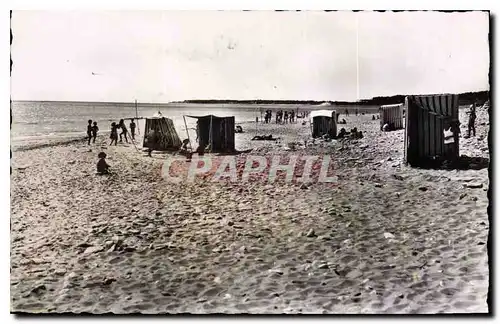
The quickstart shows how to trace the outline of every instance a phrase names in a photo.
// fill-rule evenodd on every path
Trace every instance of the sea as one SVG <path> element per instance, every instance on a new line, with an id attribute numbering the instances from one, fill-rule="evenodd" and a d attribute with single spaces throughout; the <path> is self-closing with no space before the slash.
<path id="1" fill-rule="evenodd" d="M 101 134 L 109 132 L 111 122 L 117 122 L 121 119 L 127 119 L 135 117 L 150 117 L 159 112 L 165 117 L 172 119 L 180 137 L 185 138 L 186 126 L 190 133 L 194 130 L 196 119 L 184 116 L 202 116 L 206 115 L 225 116 L 234 116 L 236 124 L 245 128 L 245 124 L 255 123 L 256 118 L 262 119 L 265 110 L 270 109 L 275 111 L 280 109 L 300 111 L 316 109 L 345 109 L 345 107 L 280 104 L 265 105 L 247 104 L 219 104 L 165 103 L 161 104 L 143 103 L 138 103 L 136 108 L 135 103 L 74 102 L 34 101 L 13 101 L 11 105 L 12 116 L 11 131 L 11 146 L 16 147 L 21 147 L 39 143 L 62 142 L 86 136 L 86 128 L 89 119 L 97 121 Z M 144 124 L 143 119 L 137 122 L 140 132 Z M 355 109 L 352 105 L 349 109 Z M 130 121 L 126 121 L 127 127 Z"/>

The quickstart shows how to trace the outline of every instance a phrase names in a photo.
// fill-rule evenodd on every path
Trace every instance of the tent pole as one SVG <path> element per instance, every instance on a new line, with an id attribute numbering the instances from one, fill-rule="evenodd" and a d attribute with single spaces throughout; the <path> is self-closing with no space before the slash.
<path id="1" fill-rule="evenodd" d="M 187 135 L 189 144 L 192 152 L 193 149 L 192 144 L 190 140 L 189 132 L 188 131 L 186 119 L 184 115 L 183 114 L 183 118 L 184 122 Z"/>
<path id="2" fill-rule="evenodd" d="M 138 110 L 137 99 L 135 99 L 135 103 L 136 119 L 139 124 L 138 119 Z M 138 133 L 139 136 L 140 134 L 140 127 L 137 127 Z"/>
<path id="3" fill-rule="evenodd" d="M 212 121 L 213 117 L 211 114 L 210 122 L 209 139 L 210 145 L 210 149 L 209 153 L 212 153 L 213 149 L 213 145 L 212 130 L 212 126 L 213 128 Z"/>

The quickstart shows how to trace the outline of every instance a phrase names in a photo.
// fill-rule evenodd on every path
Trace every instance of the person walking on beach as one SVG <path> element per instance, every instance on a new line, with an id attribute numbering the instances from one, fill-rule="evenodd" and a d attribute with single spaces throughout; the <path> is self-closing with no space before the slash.
<path id="1" fill-rule="evenodd" d="M 476 114 L 476 102 L 474 102 L 470 107 L 468 125 L 468 137 L 472 136 L 471 135 L 471 130 L 474 137 L 476 134 L 475 126 Z"/>
<path id="2" fill-rule="evenodd" d="M 99 129 L 97 125 L 97 122 L 93 122 L 93 125 L 91 130 L 93 141 L 94 144 L 99 130 Z"/>
<path id="3" fill-rule="evenodd" d="M 122 118 L 119 122 L 118 127 L 121 128 L 122 132 L 119 134 L 120 138 L 120 144 L 122 141 L 122 137 L 123 135 L 127 143 L 128 143 L 127 134 L 127 130 L 123 119 Z"/>
<path id="4" fill-rule="evenodd" d="M 131 118 L 130 128 L 131 136 L 132 140 L 135 140 L 135 133 L 136 125 L 133 118 L 132 120 Z"/>
<path id="5" fill-rule="evenodd" d="M 111 139 L 110 145 L 114 144 L 112 143 L 114 142 L 116 147 L 117 143 L 118 137 L 117 127 L 118 129 L 118 127 L 115 122 L 112 122 L 111 127 L 110 139 Z"/>
<path id="6" fill-rule="evenodd" d="M 92 137 L 92 120 L 88 120 L 87 130 L 88 144 L 89 145 L 90 145 Z"/>

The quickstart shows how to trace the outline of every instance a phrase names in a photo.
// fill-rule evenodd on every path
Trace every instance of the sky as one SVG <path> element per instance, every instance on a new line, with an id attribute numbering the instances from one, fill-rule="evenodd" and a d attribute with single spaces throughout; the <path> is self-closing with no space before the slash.
<path id="1" fill-rule="evenodd" d="M 489 28 L 489 13 L 479 12 L 454 13 L 426 12 L 379 13 L 375 12 L 332 12 L 304 11 L 300 12 L 244 11 L 14 11 L 11 23 L 13 38 L 11 49 L 13 64 L 11 90 L 12 100 L 115 101 L 165 102 L 191 99 L 288 100 L 351 101 L 385 95 L 410 94 L 454 93 L 488 90 L 489 52 L 488 36 Z"/>

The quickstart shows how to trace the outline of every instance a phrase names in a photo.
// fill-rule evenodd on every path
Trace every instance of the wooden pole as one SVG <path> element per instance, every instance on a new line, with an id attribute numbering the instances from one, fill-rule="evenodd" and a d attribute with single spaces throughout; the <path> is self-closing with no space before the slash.
<path id="1" fill-rule="evenodd" d="M 136 119 L 137 121 L 138 119 L 138 109 L 137 100 L 136 98 L 135 103 Z M 140 136 L 140 127 L 137 127 L 138 133 Z"/>
<path id="2" fill-rule="evenodd" d="M 210 149 L 209 153 L 212 153 L 213 149 L 213 145 L 212 132 L 212 128 L 213 126 L 212 121 L 213 117 L 211 114 L 210 122 L 209 139 L 210 145 Z"/>

